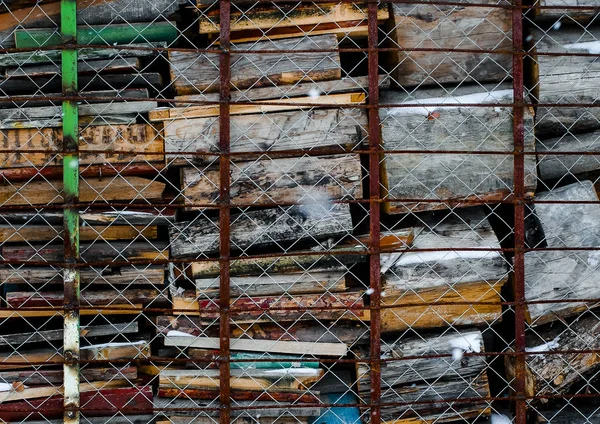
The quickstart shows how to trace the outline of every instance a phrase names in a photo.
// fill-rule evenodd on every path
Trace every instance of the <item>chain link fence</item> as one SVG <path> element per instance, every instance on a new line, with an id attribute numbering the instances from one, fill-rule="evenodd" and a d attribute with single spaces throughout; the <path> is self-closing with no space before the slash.
<path id="1" fill-rule="evenodd" d="M 0 3 L 0 264 L 0 419 L 7 423 L 228 424 L 600 423 L 600 319 L 600 202 L 597 195 L 600 147 L 600 6 L 596 0 L 400 0 L 359 2 L 322 0 L 5 0 Z"/>

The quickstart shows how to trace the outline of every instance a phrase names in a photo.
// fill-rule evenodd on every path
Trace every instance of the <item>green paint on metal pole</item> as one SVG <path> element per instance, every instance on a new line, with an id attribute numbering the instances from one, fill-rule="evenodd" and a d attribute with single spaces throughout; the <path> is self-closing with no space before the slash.
<path id="1" fill-rule="evenodd" d="M 64 157 L 63 162 L 64 235 L 65 263 L 64 274 L 64 339 L 63 343 L 64 363 L 64 413 L 63 422 L 69 424 L 78 424 L 80 400 L 79 393 L 79 374 L 80 322 L 79 318 L 80 286 L 79 270 L 76 265 L 79 259 L 79 213 L 76 205 L 78 201 L 79 189 L 78 120 L 78 103 L 71 100 L 64 100 L 62 113 Z M 78 94 L 78 79 L 77 70 L 78 52 L 75 46 L 77 42 L 77 7 L 76 0 L 61 0 L 61 41 L 64 48 L 62 52 L 62 79 L 64 96 L 73 96 Z"/>

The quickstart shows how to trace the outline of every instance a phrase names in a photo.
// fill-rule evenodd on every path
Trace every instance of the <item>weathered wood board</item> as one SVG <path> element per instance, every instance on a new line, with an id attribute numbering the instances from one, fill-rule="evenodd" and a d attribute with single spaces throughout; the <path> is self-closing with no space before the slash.
<path id="1" fill-rule="evenodd" d="M 231 84 L 238 88 L 270 86 L 278 84 L 292 84 L 303 81 L 312 80 L 312 81 L 337 79 L 341 77 L 341 69 L 339 52 L 310 52 L 274 54 L 265 52 L 273 50 L 294 50 L 305 51 L 326 49 L 331 50 L 338 48 L 336 35 L 329 34 L 319 36 L 250 43 L 242 43 L 231 47 L 232 52 L 249 50 L 253 52 L 234 56 L 231 63 Z M 220 79 L 219 66 L 219 55 L 215 53 L 206 53 L 202 54 L 179 51 L 169 51 L 169 62 L 173 87 L 178 95 L 194 94 L 219 90 Z"/>
<path id="2" fill-rule="evenodd" d="M 352 233 L 353 227 L 348 204 L 312 205 L 311 204 L 251 211 L 231 217 L 230 236 L 232 249 L 261 248 L 271 246 L 275 243 L 297 243 L 302 241 L 319 240 L 330 238 L 339 239 Z M 193 221 L 176 223 L 169 228 L 171 254 L 173 258 L 186 258 L 217 253 L 219 249 L 219 229 L 218 222 L 202 216 Z"/>
<path id="3" fill-rule="evenodd" d="M 586 388 L 581 388 L 581 384 L 589 383 L 600 368 L 600 356 L 594 352 L 600 349 L 600 340 L 597 336 L 600 329 L 600 320 L 592 313 L 585 314 L 570 322 L 556 322 L 551 325 L 539 327 L 527 334 L 526 343 L 526 357 L 525 392 L 527 396 L 540 397 L 533 401 L 538 405 L 548 403 L 548 396 L 563 395 L 577 392 L 581 393 Z M 515 378 L 515 356 L 505 356 L 505 364 L 508 378 Z"/>
<path id="4" fill-rule="evenodd" d="M 83 289 L 80 296 L 81 306 L 108 306 L 115 303 L 120 304 L 128 304 L 126 303 L 149 305 L 156 307 L 167 304 L 169 300 L 167 296 L 156 289 L 136 288 L 128 288 L 125 290 L 106 290 L 98 291 Z M 28 308 L 58 306 L 64 305 L 64 294 L 60 292 L 36 291 L 14 291 L 9 292 L 5 295 L 6 303 L 8 308 Z"/>
<path id="5" fill-rule="evenodd" d="M 139 71 L 140 67 L 140 60 L 134 56 L 127 58 L 120 58 L 102 59 L 82 61 L 78 61 L 78 73 L 82 74 L 87 73 L 130 72 Z M 15 77 L 36 78 L 34 77 L 53 75 L 61 71 L 61 65 L 60 64 L 52 64 L 32 65 L 6 69 L 4 78 Z"/>
<path id="6" fill-rule="evenodd" d="M 499 321 L 502 316 L 500 289 L 508 278 L 508 264 L 500 252 L 500 244 L 481 208 L 463 209 L 460 214 L 439 218 L 433 216 L 423 217 L 424 228 L 414 239 L 412 247 L 423 251 L 407 251 L 381 255 L 385 294 L 382 298 L 382 305 L 387 307 L 381 310 L 382 332 L 403 331 L 408 328 L 428 328 L 452 325 L 470 325 Z M 426 249 L 443 249 L 438 251 L 430 251 Z"/>
<path id="7" fill-rule="evenodd" d="M 558 104 L 594 104 L 600 95 L 600 62 L 596 59 L 600 43 L 600 28 L 594 27 L 583 29 L 579 26 L 562 25 L 559 29 L 546 32 L 534 29 L 531 33 L 531 47 L 529 51 L 534 63 L 533 87 L 532 94 L 539 103 L 547 105 Z M 559 137 L 565 134 L 573 134 L 600 129 L 600 110 L 595 107 L 558 107 L 538 106 L 536 112 L 536 136 L 541 139 Z M 584 55 L 571 55 L 583 52 Z M 552 53 L 547 55 L 537 53 Z M 562 53 L 570 55 L 560 55 Z"/>
<path id="8" fill-rule="evenodd" d="M 0 371 L 0 381 L 5 383 L 20 382 L 26 385 L 37 385 L 62 384 L 64 375 L 62 369 L 48 369 L 40 368 L 36 370 L 24 370 Z M 116 366 L 112 367 L 91 367 L 86 365 L 80 368 L 82 380 L 89 381 L 108 381 L 112 379 L 128 379 L 131 381 L 137 379 L 137 367 L 127 365 L 123 367 Z"/>
<path id="9" fill-rule="evenodd" d="M 390 344 L 383 344 L 381 372 L 382 403 L 408 402 L 397 406 L 383 406 L 381 413 L 382 422 L 411 422 L 407 418 L 418 416 L 420 422 L 428 422 L 427 418 L 435 418 L 445 422 L 464 419 L 470 416 L 486 416 L 491 412 L 486 399 L 490 394 L 486 373 L 486 364 L 484 356 L 464 356 L 470 353 L 481 353 L 485 351 L 481 332 L 477 330 L 462 330 L 443 335 L 431 335 L 415 338 L 402 338 Z M 370 369 L 368 363 L 358 363 L 357 374 L 359 396 L 367 401 L 371 398 Z M 454 400 L 472 398 L 471 402 L 454 403 Z M 360 352 L 359 356 L 368 359 L 368 349 L 364 352 Z M 433 401 L 430 403 L 409 403 L 412 401 Z M 432 354 L 434 358 L 418 358 Z M 409 356 L 416 359 L 402 359 Z"/>
<path id="10" fill-rule="evenodd" d="M 564 134 L 563 136 L 544 140 L 538 140 L 536 144 L 536 149 L 538 161 L 538 169 L 539 177 L 543 180 L 552 180 L 570 176 L 594 171 L 600 169 L 600 155 L 588 154 L 594 152 L 600 152 L 600 130 L 578 134 Z M 581 152 L 581 155 L 571 154 L 571 153 Z M 565 152 L 570 154 L 560 154 Z"/>
<path id="11" fill-rule="evenodd" d="M 390 47 L 402 49 L 390 53 L 390 68 L 394 84 L 405 87 L 451 83 L 505 81 L 512 76 L 512 55 L 503 53 L 490 53 L 489 50 L 501 52 L 512 51 L 512 14 L 510 8 L 492 7 L 498 4 L 510 6 L 510 1 L 485 0 L 472 5 L 470 0 L 459 0 L 462 5 L 444 6 L 436 5 L 434 0 L 427 0 L 416 5 L 408 3 L 395 3 L 391 5 L 391 18 L 388 30 L 391 39 Z M 413 51 L 416 49 L 445 49 L 445 51 Z M 473 50 L 470 52 L 448 52 L 453 49 L 464 50 Z"/>
<path id="12" fill-rule="evenodd" d="M 525 297 L 528 302 L 544 301 L 549 303 L 530 303 L 527 306 L 528 317 L 532 326 L 539 325 L 577 314 L 591 306 L 583 302 L 563 302 L 569 299 L 587 299 L 600 297 L 600 288 L 597 283 L 599 270 L 600 254 L 597 249 L 600 244 L 600 206 L 598 197 L 591 181 L 583 181 L 538 194 L 536 200 L 552 202 L 563 201 L 568 203 L 536 203 L 534 212 L 545 237 L 543 243 L 538 246 L 564 250 L 538 250 L 525 253 Z M 569 248 L 588 248 L 591 250 L 569 250 Z M 575 203 L 579 201 L 595 203 Z M 559 303 L 551 303 L 553 299 Z"/>
<path id="13" fill-rule="evenodd" d="M 79 202 L 93 203 L 120 201 L 148 202 L 160 200 L 166 184 L 159 182 L 132 176 L 126 177 L 119 176 L 105 179 L 95 178 L 80 179 L 80 187 Z M 0 204 L 4 206 L 21 205 L 41 205 L 63 203 L 63 182 L 59 180 L 48 181 L 44 180 L 4 185 L 0 187 Z"/>
<path id="14" fill-rule="evenodd" d="M 110 226 L 106 227 L 96 226 L 81 226 L 79 232 L 81 241 L 86 241 L 103 240 L 107 241 L 116 240 L 132 240 L 136 239 L 149 240 L 156 239 L 157 235 L 157 227 L 125 226 Z M 47 242 L 58 242 L 63 241 L 64 228 L 62 227 L 35 225 L 27 225 L 22 227 L 9 225 L 0 225 L 0 243 Z"/>
<path id="15" fill-rule="evenodd" d="M 575 21 L 583 24 L 587 24 L 596 20 L 600 11 L 600 6 L 596 0 L 534 0 L 534 19 L 538 22 L 547 22 L 551 24 L 564 20 L 568 22 Z"/>
<path id="16" fill-rule="evenodd" d="M 388 213 L 399 213 L 448 208 L 463 201 L 487 203 L 504 199 L 512 194 L 514 185 L 513 142 L 513 127 L 512 106 L 502 107 L 513 103 L 513 90 L 511 85 L 492 85 L 460 87 L 453 90 L 449 96 L 447 89 L 428 89 L 416 90 L 411 96 L 398 91 L 384 91 L 380 99 L 381 103 L 401 106 L 380 109 L 383 148 L 386 152 L 382 170 L 383 194 L 391 201 L 384 203 L 384 210 Z M 532 196 L 537 183 L 535 155 L 525 155 L 525 188 L 527 196 Z M 533 117 L 530 108 L 525 109 L 525 152 L 534 152 Z M 490 107 L 468 107 L 460 104 L 486 103 Z M 442 153 L 460 151 L 464 154 Z M 484 152 L 506 152 L 489 154 Z M 475 155 L 469 152 L 483 152 Z"/>
<path id="17" fill-rule="evenodd" d="M 317 152 L 321 149 L 339 149 L 341 154 L 345 151 L 359 148 L 366 139 L 367 123 L 367 115 L 364 109 L 314 109 L 309 112 L 300 110 L 257 115 L 232 115 L 230 128 L 231 152 L 236 153 L 231 160 L 244 160 L 240 153 L 255 153 L 277 152 L 291 150 L 286 156 L 298 156 L 298 152 L 305 151 Z M 203 162 L 214 157 L 219 151 L 219 117 L 166 121 L 163 132 L 168 163 L 172 165 L 188 165 L 192 162 Z M 194 154 L 184 154 L 187 152 L 197 152 Z"/>
<path id="18" fill-rule="evenodd" d="M 362 198 L 362 187 L 363 173 L 359 155 L 337 155 L 333 156 L 306 156 L 294 158 L 265 159 L 238 163 L 230 170 L 230 197 L 232 205 L 246 206 L 317 202 L 331 202 L 341 200 L 352 200 Z M 199 170 L 195 167 L 184 167 L 181 171 L 181 182 L 183 203 L 191 210 L 201 210 L 208 206 L 216 206 L 219 199 L 220 176 L 218 168 Z"/>
<path id="19" fill-rule="evenodd" d="M 138 162 L 164 162 L 164 142 L 160 133 L 154 126 L 146 124 L 135 124 L 133 125 L 104 125 L 82 128 L 79 134 L 79 161 L 80 165 L 99 164 L 128 164 Z M 0 144 L 3 149 L 12 149 L 13 151 L 0 152 L 0 168 L 62 166 L 62 156 L 59 152 L 63 150 L 62 130 L 58 128 L 44 128 L 42 129 L 17 129 L 0 131 Z"/>
<path id="20" fill-rule="evenodd" d="M 149 206 L 145 208 L 137 205 L 131 208 L 115 207 L 111 210 L 95 207 L 82 207 L 80 214 L 80 220 L 82 224 L 93 226 L 124 225 L 149 226 L 169 226 L 176 220 L 174 219 L 175 209 L 161 206 L 153 208 Z M 0 213 L 0 223 L 4 224 L 24 226 L 25 225 L 50 225 L 57 226 L 63 224 L 63 213 L 51 210 L 33 212 L 29 211 L 9 212 Z"/>

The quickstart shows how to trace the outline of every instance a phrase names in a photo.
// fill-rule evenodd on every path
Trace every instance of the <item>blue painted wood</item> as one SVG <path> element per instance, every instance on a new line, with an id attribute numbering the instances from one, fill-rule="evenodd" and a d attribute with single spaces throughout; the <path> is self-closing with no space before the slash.
<path id="1" fill-rule="evenodd" d="M 316 418 L 309 419 L 309 424 L 361 424 L 360 413 L 359 409 L 356 407 L 333 407 L 329 408 L 322 408 L 320 416 Z M 321 402 L 328 404 L 357 404 L 357 398 L 353 394 L 347 393 L 332 393 L 328 394 L 321 394 Z"/>

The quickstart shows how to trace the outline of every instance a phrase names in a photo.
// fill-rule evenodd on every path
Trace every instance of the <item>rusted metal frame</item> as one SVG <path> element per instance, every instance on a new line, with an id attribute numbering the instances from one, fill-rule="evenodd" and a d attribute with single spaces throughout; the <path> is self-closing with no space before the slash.
<path id="1" fill-rule="evenodd" d="M 513 265 L 514 269 L 515 323 L 515 338 L 516 368 L 514 389 L 515 393 L 515 414 L 516 424 L 526 424 L 527 415 L 525 350 L 526 346 L 525 330 L 526 326 L 525 285 L 525 263 L 524 259 L 525 241 L 525 172 L 524 155 L 525 139 L 524 116 L 525 106 L 524 102 L 523 19 L 523 0 L 514 0 L 512 16 L 512 37 L 514 54 L 513 59 L 513 99 L 515 104 L 513 108 L 514 165 L 514 241 L 515 247 Z"/>
<path id="2" fill-rule="evenodd" d="M 369 419 L 371 424 L 379 424 L 381 420 L 381 317 L 379 306 L 381 301 L 380 250 L 381 246 L 380 233 L 380 215 L 381 211 L 380 186 L 380 159 L 381 155 L 380 140 L 379 101 L 379 84 L 378 80 L 379 66 L 377 9 L 379 4 L 379 0 L 369 0 L 368 5 L 368 105 L 369 171 L 369 217 L 370 235 L 369 276 L 371 293 L 370 298 L 371 306 L 377 306 L 370 311 L 370 379 L 371 385 Z"/>
<path id="3" fill-rule="evenodd" d="M 220 389 L 220 424 L 230 424 L 231 407 L 230 390 L 230 251 L 230 106 L 230 81 L 231 77 L 230 62 L 230 31 L 231 5 L 230 0 L 220 0 L 220 50 L 219 63 L 220 85 L 219 132 L 219 147 L 220 151 L 219 162 L 220 182 L 219 204 L 220 256 L 219 260 L 220 270 L 220 294 L 219 298 L 220 316 L 220 347 L 219 351 Z"/>

